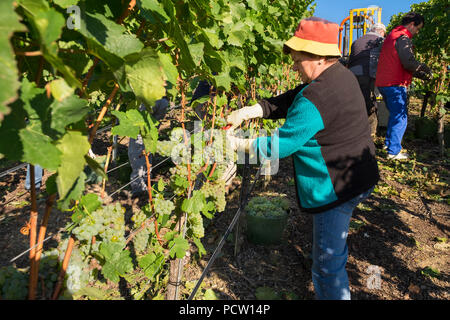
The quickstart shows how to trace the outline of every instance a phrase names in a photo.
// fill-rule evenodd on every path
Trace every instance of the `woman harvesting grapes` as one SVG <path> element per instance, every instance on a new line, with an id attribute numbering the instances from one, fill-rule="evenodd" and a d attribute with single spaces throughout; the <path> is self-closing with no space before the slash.
<path id="1" fill-rule="evenodd" d="M 313 256 L 312 277 L 317 299 L 351 299 L 347 273 L 345 268 L 348 252 L 346 241 L 352 212 L 357 205 L 369 196 L 379 178 L 378 168 L 375 156 L 375 148 L 371 139 L 365 103 L 357 81 L 351 72 L 338 62 L 339 55 L 338 42 L 339 26 L 323 19 L 313 17 L 301 20 L 294 36 L 285 43 L 283 50 L 285 54 L 290 54 L 293 60 L 293 70 L 300 73 L 303 84 L 281 95 L 260 101 L 255 105 L 236 110 L 227 119 L 234 129 L 244 120 L 259 117 L 274 119 L 286 118 L 285 124 L 271 137 L 259 137 L 255 139 L 242 139 L 229 134 L 228 139 L 235 150 L 247 152 L 261 159 L 283 158 L 292 156 L 294 162 L 295 178 L 299 207 L 304 211 L 313 214 Z"/>

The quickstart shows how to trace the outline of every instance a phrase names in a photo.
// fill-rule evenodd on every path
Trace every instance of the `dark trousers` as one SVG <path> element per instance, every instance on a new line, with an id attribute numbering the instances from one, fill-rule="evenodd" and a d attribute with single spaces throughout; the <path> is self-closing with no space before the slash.
<path id="1" fill-rule="evenodd" d="M 377 110 L 375 102 L 375 95 L 374 91 L 375 87 L 375 79 L 368 76 L 356 76 L 362 93 L 364 97 L 366 106 L 366 110 L 368 115 L 371 134 L 373 136 L 375 136 L 378 123 L 377 118 Z"/>

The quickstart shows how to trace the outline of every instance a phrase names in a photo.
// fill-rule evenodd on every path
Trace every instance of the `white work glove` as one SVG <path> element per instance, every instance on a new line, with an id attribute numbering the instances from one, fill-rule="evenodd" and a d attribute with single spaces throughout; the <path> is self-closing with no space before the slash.
<path id="1" fill-rule="evenodd" d="M 234 129 L 240 125 L 243 121 L 255 118 L 259 118 L 263 117 L 263 110 L 261 106 L 258 103 L 252 106 L 246 106 L 240 109 L 233 111 L 227 118 L 227 123 L 232 125 L 231 126 L 231 130 Z"/>
<path id="2" fill-rule="evenodd" d="M 241 152 L 249 153 L 250 157 L 251 158 L 256 155 L 254 150 L 252 146 L 253 142 L 257 139 L 246 139 L 237 137 L 232 134 L 232 130 L 230 129 L 227 133 L 226 137 L 227 137 L 228 144 L 229 142 L 231 148 L 239 153 L 239 152 L 243 153 Z"/>

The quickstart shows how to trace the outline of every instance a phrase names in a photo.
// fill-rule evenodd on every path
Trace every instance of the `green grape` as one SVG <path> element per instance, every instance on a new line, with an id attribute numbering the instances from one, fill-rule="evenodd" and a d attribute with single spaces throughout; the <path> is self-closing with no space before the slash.
<path id="1" fill-rule="evenodd" d="M 118 202 L 116 205 L 110 205 L 102 207 L 93 212 L 82 219 L 77 227 L 73 229 L 73 233 L 78 240 L 89 243 L 92 241 L 92 237 L 101 237 L 99 240 L 120 241 L 124 241 L 125 226 L 124 213 L 123 209 Z M 98 249 L 97 245 L 94 249 Z"/>
<path id="2" fill-rule="evenodd" d="M 200 190 L 204 194 L 206 199 L 213 199 L 214 203 L 215 203 L 216 209 L 217 212 L 221 212 L 225 210 L 226 203 L 225 194 L 225 181 L 220 179 L 213 182 L 208 182 L 204 184 Z"/>
<path id="3" fill-rule="evenodd" d="M 289 203 L 286 199 L 282 198 L 283 194 L 278 196 L 258 196 L 251 199 L 246 207 L 246 211 L 251 215 L 256 216 L 270 218 L 274 218 L 281 217 L 286 215 L 289 208 Z"/>
<path id="4" fill-rule="evenodd" d="M 183 128 L 179 127 L 174 127 L 176 128 L 173 128 L 170 134 L 170 140 L 178 143 L 183 142 L 184 142 L 184 132 Z M 186 130 L 186 136 L 189 137 L 189 134 Z"/>
<path id="5" fill-rule="evenodd" d="M 12 266 L 8 266 L 0 268 L 0 292 L 2 299 L 9 300 L 22 300 L 26 299 L 28 288 L 28 273 L 23 269 L 18 269 Z"/>
<path id="6" fill-rule="evenodd" d="M 154 205 L 156 214 L 157 213 L 160 215 L 170 215 L 173 211 L 175 208 L 175 206 L 172 201 L 166 200 L 160 198 L 156 198 Z"/>
<path id="7" fill-rule="evenodd" d="M 160 154 L 162 156 L 166 157 L 170 157 L 175 146 L 176 146 L 180 143 L 179 142 L 173 141 L 157 141 L 156 149 L 156 153 Z"/>
<path id="8" fill-rule="evenodd" d="M 133 240 L 134 248 L 136 252 L 136 253 L 140 253 L 144 251 L 147 247 L 149 241 L 150 231 L 148 228 L 144 228 L 146 229 L 142 230 L 134 236 Z"/>
<path id="9" fill-rule="evenodd" d="M 216 117 L 215 120 L 215 127 L 220 128 L 225 127 L 227 124 L 227 122 L 225 118 L 221 117 Z"/>
<path id="10" fill-rule="evenodd" d="M 192 214 L 188 217 L 188 221 L 190 225 L 190 228 L 193 234 L 196 238 L 202 238 L 204 237 L 204 233 L 203 220 L 200 214 L 200 213 L 196 214 Z"/>

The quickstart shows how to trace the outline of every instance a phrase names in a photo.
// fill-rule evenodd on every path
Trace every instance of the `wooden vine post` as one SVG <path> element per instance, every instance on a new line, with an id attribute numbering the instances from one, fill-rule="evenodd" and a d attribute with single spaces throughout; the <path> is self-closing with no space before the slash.
<path id="1" fill-rule="evenodd" d="M 445 153 L 445 142 L 444 138 L 445 128 L 445 120 L 446 110 L 444 104 L 440 99 L 437 106 L 438 110 L 438 132 L 437 132 L 440 154 L 441 157 L 444 157 Z M 447 72 L 448 64 L 444 63 L 441 70 L 442 74 L 442 79 L 439 84 L 438 86 L 438 90 L 436 90 L 436 92 L 440 92 L 444 87 L 445 83 L 445 73 Z"/>
<path id="2" fill-rule="evenodd" d="M 170 261 L 169 278 L 165 299 L 168 300 L 178 300 L 178 289 L 180 285 L 180 280 L 182 276 L 182 270 L 184 266 L 183 259 L 176 258 Z M 183 129 L 184 135 L 184 140 L 186 147 L 189 147 L 189 139 L 188 141 L 184 122 L 184 118 L 186 102 L 186 99 L 184 91 L 184 83 L 180 76 L 178 78 L 179 86 L 181 94 L 181 104 L 182 108 L 181 117 L 180 121 Z M 183 230 L 187 218 L 185 213 L 182 213 L 178 220 L 175 228 L 181 233 Z M 190 159 L 188 159 L 187 167 L 188 171 L 188 182 L 189 188 L 187 197 L 190 198 L 191 188 L 192 190 L 191 172 Z"/>
<path id="3" fill-rule="evenodd" d="M 31 250 L 29 251 L 30 265 L 29 289 L 28 294 L 28 299 L 33 301 L 36 297 L 36 291 L 37 277 L 38 273 L 36 267 L 36 247 L 35 249 L 36 240 L 37 222 L 38 216 L 36 200 L 35 175 L 35 166 L 30 164 L 29 168 L 30 172 L 30 179 L 31 201 L 31 208 L 29 224 L 29 241 Z"/>

